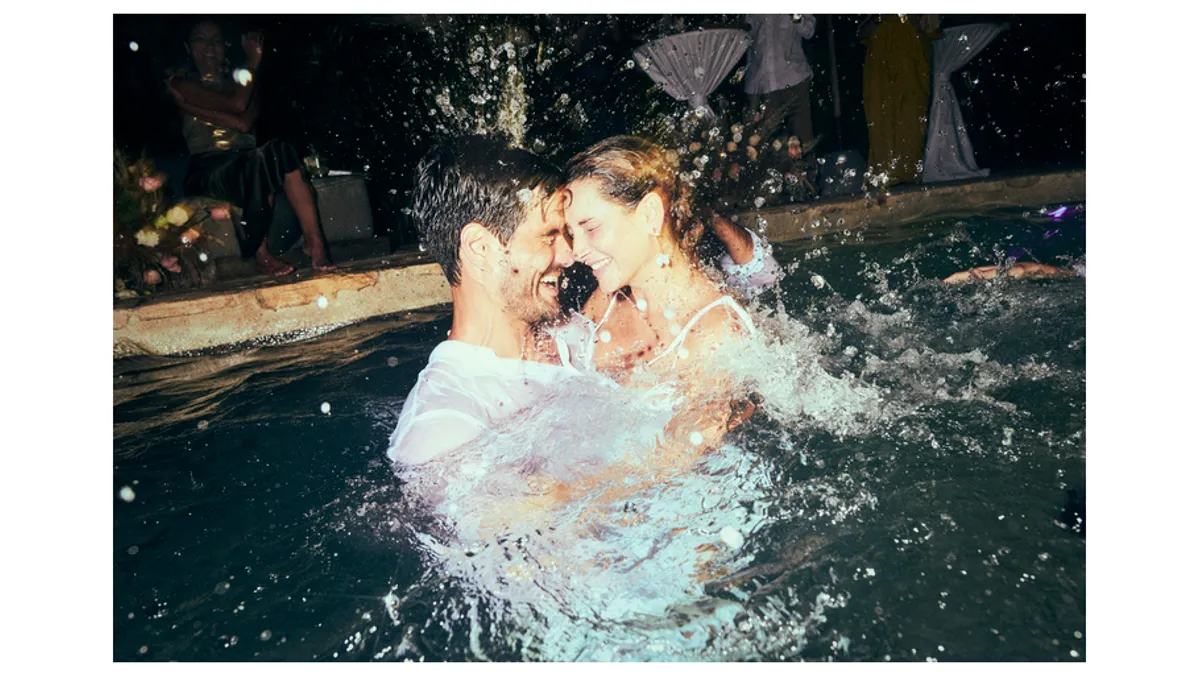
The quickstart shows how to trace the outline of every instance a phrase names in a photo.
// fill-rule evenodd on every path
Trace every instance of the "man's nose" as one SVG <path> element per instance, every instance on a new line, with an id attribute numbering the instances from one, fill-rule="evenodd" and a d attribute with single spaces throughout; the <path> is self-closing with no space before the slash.
<path id="1" fill-rule="evenodd" d="M 564 268 L 572 266 L 575 260 L 571 246 L 567 243 L 566 238 L 561 236 L 556 239 L 555 248 L 555 263 Z"/>
<path id="2" fill-rule="evenodd" d="M 571 241 L 571 252 L 575 260 L 582 260 L 590 249 L 588 242 L 588 236 L 586 232 L 576 231 Z"/>

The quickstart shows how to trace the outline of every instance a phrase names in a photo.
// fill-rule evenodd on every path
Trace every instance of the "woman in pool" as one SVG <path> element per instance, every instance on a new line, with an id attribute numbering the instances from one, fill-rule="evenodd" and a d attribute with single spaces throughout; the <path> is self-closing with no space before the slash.
<path id="1" fill-rule="evenodd" d="M 276 257 L 297 241 L 296 220 L 304 238 L 304 248 L 318 272 L 335 269 L 329 260 L 320 228 L 313 194 L 303 172 L 299 155 L 291 145 L 275 139 L 258 148 L 253 131 L 260 111 L 255 79 L 263 51 L 261 35 L 247 34 L 241 39 L 248 59 L 244 69 L 247 75 L 239 83 L 229 75 L 222 29 L 213 21 L 203 20 L 192 27 L 186 45 L 193 67 L 189 75 L 172 78 L 167 84 L 183 116 L 183 130 L 191 157 L 183 188 L 188 195 L 215 197 L 242 207 L 245 225 L 235 228 L 244 258 L 254 256 L 263 271 L 279 276 L 293 272 L 293 268 Z M 295 214 L 286 218 L 273 218 L 276 198 L 283 196 Z"/>
<path id="2" fill-rule="evenodd" d="M 689 188 L 663 149 L 649 141 L 626 135 L 603 140 L 568 161 L 565 212 L 576 262 L 590 267 L 599 287 L 582 311 L 594 324 L 591 328 L 590 361 L 596 370 L 625 385 L 642 372 L 660 375 L 706 359 L 724 343 L 755 331 L 748 313 L 701 270 L 696 259 L 696 246 L 704 228 L 693 213 Z"/>

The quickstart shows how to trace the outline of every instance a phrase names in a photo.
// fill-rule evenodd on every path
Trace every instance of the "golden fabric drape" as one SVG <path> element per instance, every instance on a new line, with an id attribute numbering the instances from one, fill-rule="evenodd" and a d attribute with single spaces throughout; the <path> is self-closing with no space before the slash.
<path id="1" fill-rule="evenodd" d="M 869 144 L 868 164 L 873 172 L 885 172 L 889 178 L 888 184 L 915 181 L 918 177 L 918 163 L 922 157 L 931 92 L 931 39 L 937 35 L 922 31 L 911 16 L 904 19 L 894 14 L 883 18 L 866 40 L 867 52 L 864 70 L 864 102 Z"/>

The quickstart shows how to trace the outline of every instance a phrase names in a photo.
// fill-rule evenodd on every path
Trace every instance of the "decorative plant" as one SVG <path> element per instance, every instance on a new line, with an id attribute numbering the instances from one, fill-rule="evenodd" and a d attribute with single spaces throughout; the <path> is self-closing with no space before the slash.
<path id="1" fill-rule="evenodd" d="M 116 298 L 128 298 L 151 293 L 156 289 L 193 287 L 203 282 L 208 261 L 203 245 L 210 236 L 204 227 L 212 220 L 230 220 L 232 211 L 227 204 L 203 208 L 188 202 L 170 203 L 163 191 L 167 176 L 155 170 L 153 163 L 144 157 L 132 162 L 119 150 L 114 150 L 114 282 Z"/>

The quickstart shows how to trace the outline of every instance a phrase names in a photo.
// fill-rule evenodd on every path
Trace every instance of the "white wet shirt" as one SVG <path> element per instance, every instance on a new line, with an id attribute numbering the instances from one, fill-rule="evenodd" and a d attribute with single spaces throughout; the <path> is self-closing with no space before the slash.
<path id="1" fill-rule="evenodd" d="M 502 419 L 525 408 L 544 395 L 547 389 L 564 378 L 578 373 L 562 366 L 497 356 L 493 350 L 459 341 L 447 340 L 437 346 L 404 403 L 397 426 L 389 441 L 388 457 L 398 463 L 409 465 L 420 464 L 452 450 L 474 439 Z"/>

